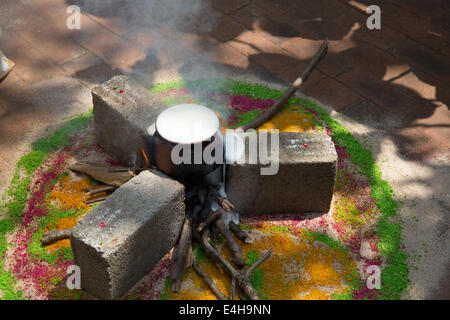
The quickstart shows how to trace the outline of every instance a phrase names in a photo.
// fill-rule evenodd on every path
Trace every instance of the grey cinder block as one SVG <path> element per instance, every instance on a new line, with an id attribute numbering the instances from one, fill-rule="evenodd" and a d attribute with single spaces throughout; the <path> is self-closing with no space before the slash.
<path id="1" fill-rule="evenodd" d="M 226 190 L 230 201 L 236 206 L 236 211 L 242 214 L 272 214 L 314 212 L 327 212 L 330 208 L 333 192 L 337 167 L 337 155 L 332 140 L 324 133 L 279 133 L 279 171 L 274 175 L 261 175 L 260 167 L 267 167 L 267 164 L 261 164 L 259 160 L 257 164 L 229 164 L 227 172 Z M 248 161 L 249 154 L 249 141 L 246 137 L 246 147 L 245 156 Z M 266 141 L 270 142 L 269 133 Z"/>
<path id="2" fill-rule="evenodd" d="M 145 88 L 132 84 L 127 76 L 116 76 L 92 90 L 94 109 L 93 107 L 95 135 L 97 143 L 112 157 L 124 165 L 142 167 L 144 163 L 144 159 L 141 153 L 142 148 L 148 151 L 146 141 L 144 137 L 147 133 L 147 128 L 156 121 L 157 116 L 167 107 L 162 101 L 152 94 Z"/>
<path id="3" fill-rule="evenodd" d="M 81 268 L 81 285 L 83 289 L 93 296 L 100 299 L 117 299 L 121 297 L 150 270 L 176 243 L 185 217 L 184 186 L 178 182 L 155 170 L 149 170 L 141 173 L 122 186 L 97 207 L 91 210 L 74 228 L 71 235 L 71 244 L 76 264 Z"/>

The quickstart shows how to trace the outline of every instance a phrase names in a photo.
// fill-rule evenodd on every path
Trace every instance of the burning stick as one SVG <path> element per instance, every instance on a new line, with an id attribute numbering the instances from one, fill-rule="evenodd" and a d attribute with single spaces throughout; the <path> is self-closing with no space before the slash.
<path id="1" fill-rule="evenodd" d="M 67 229 L 63 230 L 57 230 L 49 232 L 44 235 L 42 240 L 42 244 L 45 246 L 51 243 L 64 239 L 70 238 L 70 236 L 72 229 Z"/>
<path id="2" fill-rule="evenodd" d="M 95 188 L 87 189 L 88 195 L 93 195 L 104 192 L 113 191 L 118 188 L 116 186 L 104 185 L 105 186 L 100 186 Z"/>
<path id="3" fill-rule="evenodd" d="M 100 197 L 92 198 L 85 201 L 83 202 L 86 204 L 93 204 L 104 201 L 108 196 L 102 196 Z"/>
<path id="4" fill-rule="evenodd" d="M 219 300 L 227 300 L 227 298 L 220 290 L 216 285 L 213 280 L 209 277 L 207 273 L 200 268 L 196 261 L 194 261 L 193 266 L 194 269 L 197 273 L 204 281 Z"/>
<path id="5" fill-rule="evenodd" d="M 221 213 L 222 214 L 220 210 L 217 210 L 211 214 L 202 222 L 198 225 L 197 230 L 200 233 L 211 224 L 221 217 Z"/>
<path id="6" fill-rule="evenodd" d="M 229 247 L 232 253 L 232 260 L 237 266 L 242 267 L 245 265 L 245 261 L 242 256 L 242 252 L 241 247 L 237 244 L 230 231 L 226 226 L 222 218 L 220 218 L 215 221 L 215 225 L 223 236 L 224 236 Z"/>
<path id="7" fill-rule="evenodd" d="M 218 200 L 219 200 L 221 206 L 228 212 L 232 212 L 235 208 L 233 204 L 226 198 L 224 198 L 220 196 L 218 196 Z"/>
<path id="8" fill-rule="evenodd" d="M 255 120 L 241 127 L 245 132 L 249 129 L 255 129 L 257 128 L 272 118 L 288 100 L 301 86 L 307 79 L 311 73 L 320 61 L 326 56 L 328 48 L 328 39 L 325 39 L 323 43 L 307 67 L 303 72 L 294 82 L 291 86 L 281 98 L 272 106 L 263 113 Z"/>
<path id="9" fill-rule="evenodd" d="M 170 270 L 169 277 L 172 283 L 172 287 L 171 288 L 172 292 L 179 292 L 183 275 L 188 263 L 189 251 L 190 246 L 191 248 L 191 229 L 190 218 L 186 215 L 184 223 L 180 237 L 178 243 L 175 248 L 173 253 L 172 264 Z"/>
<path id="10" fill-rule="evenodd" d="M 249 244 L 253 243 L 253 239 L 252 238 L 248 233 L 241 229 L 239 225 L 236 224 L 232 221 L 230 221 L 229 225 L 229 229 L 242 241 L 247 244 Z"/>
<path id="11" fill-rule="evenodd" d="M 144 158 L 145 164 L 145 169 L 142 170 L 144 170 L 150 168 L 154 169 L 156 168 L 152 165 L 151 164 L 148 156 L 147 155 L 147 154 L 144 149 L 143 147 L 141 150 L 141 152 Z"/>
<path id="12" fill-rule="evenodd" d="M 258 300 L 260 299 L 257 292 L 253 287 L 251 281 L 251 277 L 252 273 L 255 269 L 257 267 L 271 256 L 272 252 L 272 249 L 269 250 L 251 267 L 248 270 L 242 269 L 238 271 L 234 269 L 230 263 L 222 257 L 218 251 L 209 243 L 209 231 L 210 230 L 206 229 L 201 236 L 194 228 L 192 232 L 194 238 L 200 245 L 206 254 L 222 267 L 225 272 L 233 279 L 236 279 L 237 286 L 252 300 Z"/>

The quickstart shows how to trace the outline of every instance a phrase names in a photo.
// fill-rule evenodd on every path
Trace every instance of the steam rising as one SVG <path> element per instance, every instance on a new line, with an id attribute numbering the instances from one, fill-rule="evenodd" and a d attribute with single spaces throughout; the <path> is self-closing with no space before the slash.
<path id="1" fill-rule="evenodd" d="M 89 14 L 91 17 L 113 22 L 124 27 L 135 26 L 122 35 L 122 39 L 127 40 L 135 47 L 142 45 L 139 49 L 143 54 L 142 58 L 134 62 L 129 62 L 130 67 L 114 66 L 121 72 L 136 80 L 145 87 L 151 87 L 153 83 L 177 79 L 181 79 L 224 78 L 224 69 L 222 65 L 212 63 L 216 54 L 212 51 L 205 52 L 214 46 L 217 41 L 207 35 L 217 26 L 221 15 L 211 7 L 210 1 L 202 0 L 73 0 L 67 0 L 67 4 L 76 5 L 80 7 L 82 14 Z M 167 36 L 162 30 L 170 30 L 182 37 L 190 37 L 189 46 L 194 46 L 195 51 L 186 50 L 181 42 Z M 204 49 L 206 41 L 210 41 L 211 45 Z M 207 106 L 215 110 L 217 106 L 208 105 Z M 140 36 L 133 39 L 133 34 Z M 115 48 L 110 48 L 113 55 Z"/>

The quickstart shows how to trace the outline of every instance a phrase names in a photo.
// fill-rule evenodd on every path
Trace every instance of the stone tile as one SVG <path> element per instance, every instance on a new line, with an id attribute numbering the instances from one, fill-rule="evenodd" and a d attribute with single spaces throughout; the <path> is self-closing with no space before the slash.
<path id="1" fill-rule="evenodd" d="M 169 38 L 157 30 L 153 30 L 144 28 L 132 32 L 126 35 L 126 41 L 129 45 L 136 46 L 145 55 L 142 59 L 136 62 L 132 69 L 132 72 L 139 72 L 139 69 L 152 69 L 152 70 L 171 67 L 182 63 L 188 61 L 193 53 L 191 50 L 184 48 L 176 41 Z"/>
<path id="2" fill-rule="evenodd" d="M 421 118 L 429 116 L 434 108 L 432 104 L 426 100 L 411 96 L 409 92 L 405 92 L 403 87 L 383 81 L 371 74 L 360 70 L 354 70 L 340 76 L 337 78 L 340 82 L 344 83 L 349 87 L 362 96 L 367 98 L 383 108 L 399 116 L 404 120 L 408 122 Z"/>
<path id="3" fill-rule="evenodd" d="M 232 47 L 231 45 L 224 43 L 226 44 L 220 44 L 209 50 L 205 52 L 200 54 L 199 56 L 207 61 L 214 63 L 220 64 L 233 67 L 244 68 L 248 67 L 249 63 L 248 61 L 248 57 Z"/>
<path id="4" fill-rule="evenodd" d="M 361 97 L 353 103 L 340 111 L 344 114 L 350 118 L 371 128 L 374 128 L 380 130 L 384 130 L 388 132 L 401 128 L 403 125 L 403 123 L 399 117 L 382 108 L 381 108 L 370 101 Z"/>
<path id="5" fill-rule="evenodd" d="M 326 104 L 331 105 L 334 109 L 339 111 L 343 109 L 347 106 L 355 102 L 359 97 L 359 95 L 342 84 L 335 80 L 330 78 L 324 78 L 317 83 L 306 88 L 302 88 L 301 91 L 305 92 L 306 94 L 311 96 Z"/>
<path id="6" fill-rule="evenodd" d="M 234 39 L 226 43 L 247 56 L 250 62 L 258 64 L 270 71 L 274 73 L 285 70 L 297 64 L 298 64 L 298 59 L 291 54 L 285 51 L 257 33 L 253 31 L 246 31 Z"/>
<path id="7" fill-rule="evenodd" d="M 301 61 L 305 63 L 309 63 L 309 62 L 315 54 L 321 45 L 323 41 L 321 40 L 313 40 L 296 37 L 291 39 L 284 42 L 281 47 L 287 51 L 294 55 Z M 334 77 L 342 73 L 350 70 L 351 66 L 342 62 L 337 59 L 336 55 L 331 52 L 328 52 L 327 56 L 321 61 L 317 67 L 318 70 L 331 77 Z"/>
<path id="8" fill-rule="evenodd" d="M 104 63 L 104 60 L 90 52 L 86 52 L 85 54 L 78 57 L 69 61 L 68 61 L 61 66 L 66 73 L 70 75 L 73 75 L 77 73 L 90 67 Z"/>
<path id="9" fill-rule="evenodd" d="M 34 82 L 43 79 L 47 79 L 59 75 L 63 75 L 63 70 L 55 64 L 46 56 L 36 49 L 29 43 L 12 33 L 7 32 L 1 34 L 0 41 L 2 44 L 2 49 L 9 58 L 15 62 L 15 66 L 13 72 L 17 73 L 19 77 L 27 82 Z M 5 49 L 3 49 L 3 44 L 5 44 Z"/>
<path id="10" fill-rule="evenodd" d="M 292 2 L 292 9 L 282 16 L 274 17 L 275 20 L 282 21 L 291 25 L 299 32 L 302 38 L 313 39 L 325 39 L 327 36 L 329 40 L 341 40 L 349 36 L 354 33 L 353 28 L 357 27 L 361 28 L 365 27 L 365 16 L 348 7 L 339 1 L 319 0 L 321 1 L 310 1 Z"/>
<path id="11" fill-rule="evenodd" d="M 425 1 L 419 0 L 393 0 L 392 3 L 407 10 L 408 11 L 416 15 L 427 16 L 425 17 L 435 18 L 439 17 L 443 11 L 450 10 L 450 3 L 445 0 L 429 0 Z"/>
<path id="12" fill-rule="evenodd" d="M 253 29 L 255 21 L 259 19 L 264 18 L 266 13 L 264 9 L 252 3 L 248 5 L 241 8 L 232 14 L 232 18 L 235 19 L 251 30 Z"/>
<path id="13" fill-rule="evenodd" d="M 450 119 L 450 113 L 449 109 L 447 105 L 441 103 L 440 105 L 435 108 L 433 112 L 429 117 L 415 120 L 412 124 L 417 126 L 421 128 L 427 134 L 437 139 L 444 140 L 448 145 L 450 142 L 450 125 L 449 127 Z"/>
<path id="14" fill-rule="evenodd" d="M 278 45 L 289 39 L 300 35 L 299 31 L 285 20 L 269 13 L 255 4 L 251 4 L 245 7 L 233 14 L 233 17 L 249 29 L 258 33 L 270 41 Z"/>
<path id="15" fill-rule="evenodd" d="M 417 43 L 410 40 L 407 40 L 397 45 L 397 52 L 398 58 L 406 62 L 420 70 L 434 77 L 447 83 L 450 83 L 450 62 L 448 58 Z"/>
<path id="16" fill-rule="evenodd" d="M 1 80 L 0 81 L 0 92 L 6 88 L 11 86 L 17 83 L 22 80 L 15 70 L 14 69 L 10 71 L 10 72 L 6 77 Z"/>
<path id="17" fill-rule="evenodd" d="M 96 86 L 108 80 L 114 76 L 124 73 L 120 70 L 111 68 L 108 64 L 104 63 L 90 66 L 76 72 L 72 76 L 80 80 L 86 87 L 91 89 Z"/>
<path id="18" fill-rule="evenodd" d="M 276 74 L 284 81 L 290 84 L 294 82 L 298 77 L 306 68 L 308 64 L 301 61 L 300 63 L 285 70 L 279 70 Z M 305 83 L 301 86 L 301 90 L 305 90 L 312 86 L 316 85 L 321 80 L 328 77 L 320 71 L 316 69 L 311 74 Z"/>
<path id="19" fill-rule="evenodd" d="M 248 5 L 251 1 L 249 0 L 229 0 L 225 1 L 221 0 L 212 0 L 212 6 L 216 9 L 224 13 L 229 13 L 237 10 Z"/>
<path id="20" fill-rule="evenodd" d="M 409 69 L 408 71 L 398 77 L 394 78 L 391 83 L 401 86 L 410 90 L 415 94 L 424 99 L 431 100 L 436 100 L 436 86 L 434 85 L 436 81 L 427 75 L 422 72 L 414 70 Z"/>
<path id="21" fill-rule="evenodd" d="M 38 92 L 24 81 L 19 81 L 19 82 L 0 92 L 2 99 L 0 99 L 0 108 L 2 115 L 0 129 L 0 136 L 5 138 L 18 139 L 23 135 L 22 129 L 26 130 L 30 129 L 37 120 L 36 117 L 36 105 L 38 104 L 37 100 L 39 99 Z"/>
<path id="22" fill-rule="evenodd" d="M 283 15 L 283 14 L 292 10 L 292 4 L 296 1 L 288 0 L 259 0 L 253 3 L 266 11 L 268 15 Z"/>
<path id="23" fill-rule="evenodd" d="M 393 132 L 393 138 L 400 153 L 409 159 L 421 161 L 427 160 L 435 158 L 443 159 L 448 162 L 450 153 L 448 143 L 440 139 L 434 139 L 423 131 L 421 128 L 407 127 Z"/>
<path id="24" fill-rule="evenodd" d="M 73 33 L 72 38 L 82 46 L 103 59 L 114 68 L 120 68 L 126 71 L 130 71 L 136 62 L 145 59 L 145 55 L 135 48 L 131 47 L 122 39 L 96 22 L 84 16 L 83 28 Z"/>
<path id="25" fill-rule="evenodd" d="M 220 43 L 212 37 L 207 33 L 193 33 L 166 27 L 163 27 L 159 29 L 162 34 L 167 37 L 174 41 L 177 45 L 182 47 L 192 52 L 197 53 L 205 51 Z M 171 45 L 175 46 L 175 44 Z"/>
<path id="26" fill-rule="evenodd" d="M 437 23 L 433 20 L 427 20 L 425 15 L 419 17 L 407 11 L 402 8 L 386 2 L 382 6 L 382 23 L 387 25 L 394 29 L 399 31 L 427 46 L 435 50 L 439 50 L 445 47 L 450 39 L 450 35 L 445 27 L 443 28 L 441 24 Z M 417 23 L 419 19 L 421 23 Z"/>
<path id="27" fill-rule="evenodd" d="M 238 36 L 246 30 L 247 30 L 245 26 L 240 23 L 236 20 L 226 15 L 221 15 L 220 19 L 218 20 L 217 25 L 208 33 L 213 37 L 218 40 L 222 42 L 226 42 L 233 39 Z"/>
<path id="28" fill-rule="evenodd" d="M 25 28 L 17 32 L 23 39 L 30 43 L 32 48 L 39 51 L 42 54 L 50 58 L 56 64 L 60 65 L 81 55 L 87 51 L 81 47 L 75 42 L 64 34 L 63 35 L 59 34 L 56 30 L 50 27 L 45 23 L 38 23 L 31 27 Z"/>

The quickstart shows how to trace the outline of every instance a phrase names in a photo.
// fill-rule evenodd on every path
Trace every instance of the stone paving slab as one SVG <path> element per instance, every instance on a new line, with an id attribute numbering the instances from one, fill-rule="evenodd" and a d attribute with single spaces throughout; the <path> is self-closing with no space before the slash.
<path id="1" fill-rule="evenodd" d="M 176 244 L 185 217 L 184 186 L 176 181 L 171 179 L 158 171 L 153 170 L 143 172 L 122 186 L 97 207 L 91 210 L 74 228 L 71 237 L 71 244 L 76 264 L 81 268 L 81 284 L 83 289 L 93 296 L 100 299 L 117 299 L 121 297 L 137 282 Z"/>

